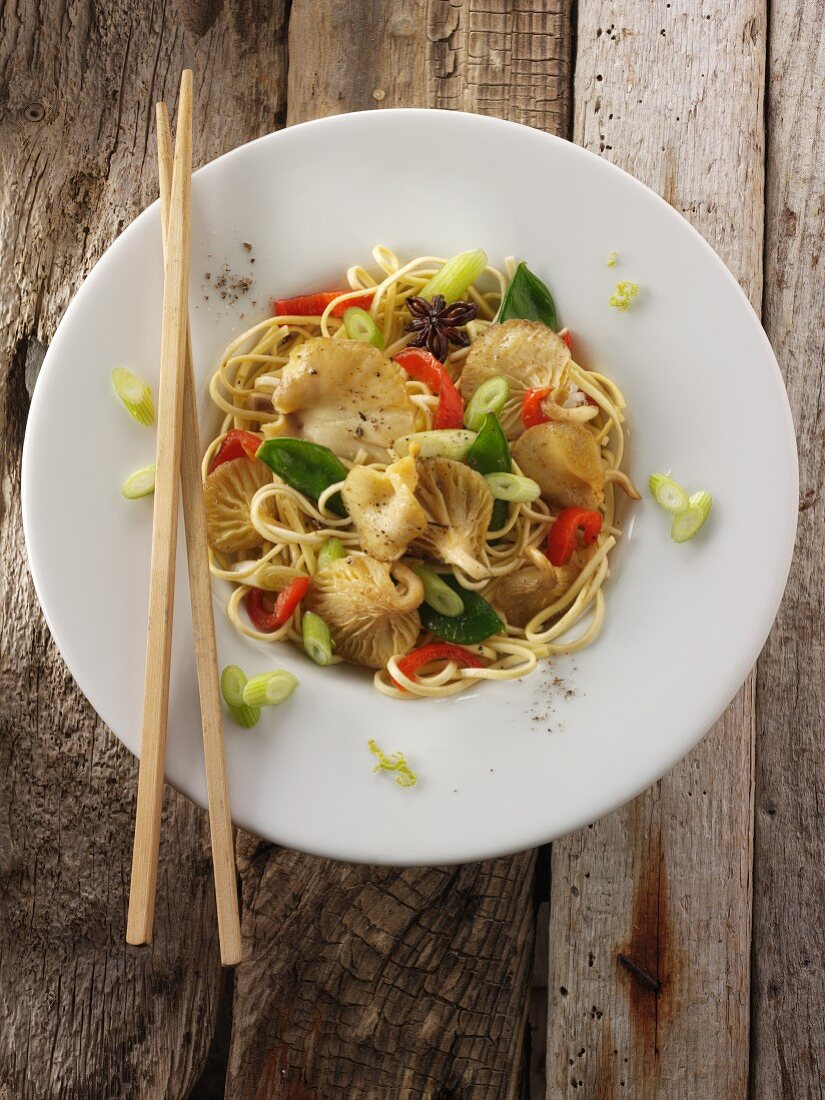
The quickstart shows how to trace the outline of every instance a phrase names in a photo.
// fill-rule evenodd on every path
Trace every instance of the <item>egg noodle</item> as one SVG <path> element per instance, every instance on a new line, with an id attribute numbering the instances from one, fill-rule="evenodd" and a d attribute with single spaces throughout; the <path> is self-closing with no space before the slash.
<path id="1" fill-rule="evenodd" d="M 423 255 L 403 264 L 390 249 L 379 245 L 372 252 L 379 276 L 358 265 L 347 270 L 349 291 L 332 301 L 320 316 L 272 316 L 230 342 L 210 383 L 210 396 L 224 414 L 220 434 L 212 441 L 204 457 L 203 475 L 226 432 L 233 428 L 258 428 L 267 436 L 266 425 L 279 419 L 277 413 L 264 409 L 292 349 L 313 336 L 347 337 L 342 320 L 331 315 L 336 304 L 372 293 L 371 314 L 384 336 L 384 354 L 390 359 L 408 344 L 406 298 L 418 293 L 445 262 L 444 258 Z M 513 680 L 531 673 L 542 658 L 581 650 L 599 636 L 605 616 L 604 584 L 610 573 L 609 556 L 621 532 L 614 523 L 615 489 L 611 479 L 606 480 L 602 530 L 591 546 L 576 552 L 583 568 L 565 593 L 533 617 L 523 628 L 510 626 L 481 643 L 464 647 L 485 660 L 485 668 L 461 668 L 453 661 L 433 663 L 435 670 L 407 676 L 398 668 L 399 653 L 374 674 L 374 686 L 383 694 L 397 699 L 456 695 L 479 680 Z M 331 538 L 340 539 L 349 556 L 364 556 L 353 523 L 325 506 L 344 482 L 328 486 L 316 503 L 272 474 L 272 482 L 257 490 L 251 504 L 252 522 L 263 542 L 259 558 L 210 552 L 212 576 L 236 585 L 226 606 L 229 619 L 242 634 L 263 641 L 289 640 L 302 647 L 300 608 L 279 630 L 263 634 L 250 623 L 242 606 L 251 586 L 278 590 L 298 576 L 315 576 L 320 548 Z M 450 567 L 461 585 L 487 596 L 496 580 L 528 563 L 547 562 L 542 550 L 556 512 L 540 499 L 530 503 L 510 504 L 507 524 L 486 547 L 480 559 L 490 576 L 477 581 Z M 561 387 L 578 388 L 598 406 L 598 414 L 586 423 L 598 440 L 605 471 L 620 470 L 624 447 L 624 397 L 615 383 L 600 373 L 583 368 L 570 359 L 557 383 Z M 477 316 L 466 327 L 471 346 L 492 324 L 516 264 L 508 258 L 503 272 L 489 266 L 465 296 L 477 306 Z M 416 408 L 415 432 L 431 429 L 438 400 L 422 382 L 407 380 L 407 390 Z M 455 381 L 470 348 L 457 348 L 449 353 L 444 365 Z M 521 400 L 511 398 L 499 417 L 504 427 L 520 415 Z M 418 644 L 439 640 L 423 629 Z M 351 469 L 366 453 L 343 465 Z M 369 463 L 376 471 L 384 471 L 385 464 Z M 584 420 L 573 408 L 568 418 Z"/>

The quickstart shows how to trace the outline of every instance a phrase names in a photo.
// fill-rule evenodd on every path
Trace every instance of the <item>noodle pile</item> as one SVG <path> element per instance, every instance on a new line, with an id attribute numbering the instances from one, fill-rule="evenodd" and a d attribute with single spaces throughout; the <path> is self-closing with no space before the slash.
<path id="1" fill-rule="evenodd" d="M 406 298 L 417 294 L 446 260 L 424 255 L 404 264 L 388 249 L 379 245 L 373 252 L 378 278 L 359 265 L 347 270 L 349 292 L 330 303 L 319 317 L 277 316 L 266 319 L 236 338 L 226 349 L 210 384 L 210 396 L 224 414 L 220 433 L 209 446 L 204 459 L 203 474 L 227 430 L 259 427 L 266 438 L 267 424 L 278 420 L 278 414 L 255 406 L 255 395 L 270 397 L 292 349 L 313 336 L 346 337 L 343 321 L 331 313 L 342 300 L 372 294 L 371 314 L 385 337 L 384 354 L 390 359 L 408 344 Z M 540 659 L 585 648 L 599 635 L 605 616 L 604 583 L 609 575 L 609 555 L 620 533 L 614 522 L 615 488 L 606 481 L 602 529 L 593 545 L 578 552 L 585 565 L 568 590 L 521 628 L 511 627 L 467 649 L 485 659 L 485 668 L 459 668 L 454 661 L 442 662 L 438 671 L 406 677 L 398 667 L 399 654 L 374 674 L 374 686 L 384 695 L 396 698 L 452 696 L 480 680 L 513 680 L 532 672 Z M 297 576 L 316 574 L 318 553 L 328 538 L 338 538 L 351 556 L 362 554 L 354 525 L 324 505 L 344 484 L 331 485 L 315 503 L 273 474 L 271 482 L 254 494 L 251 519 L 265 546 L 257 558 L 238 561 L 210 550 L 212 575 L 235 585 L 227 606 L 228 618 L 241 633 L 264 642 L 288 639 L 302 647 L 299 611 L 274 633 L 262 634 L 249 623 L 241 605 L 250 587 L 282 588 Z M 511 505 L 507 524 L 486 547 L 482 560 L 491 575 L 480 582 L 452 569 L 461 586 L 488 595 L 496 579 L 543 558 L 548 530 L 556 513 L 541 500 Z M 620 470 L 624 446 L 624 399 L 617 385 L 600 373 L 584 370 L 570 359 L 559 385 L 578 388 L 598 405 L 598 415 L 586 424 L 597 437 L 605 470 Z M 477 317 L 466 326 L 471 346 L 493 322 L 516 264 L 508 259 L 505 272 L 489 267 L 465 297 L 477 306 Z M 431 430 L 438 399 L 422 382 L 407 381 L 408 392 L 416 408 L 415 431 Z M 453 380 L 458 379 L 469 348 L 453 349 L 444 363 Z M 520 416 L 520 400 L 511 398 L 499 417 L 504 426 Z M 437 639 L 423 631 L 418 645 Z M 343 462 L 349 468 L 367 456 L 357 454 L 355 463 Z M 373 469 L 384 471 L 383 464 L 370 463 Z"/>

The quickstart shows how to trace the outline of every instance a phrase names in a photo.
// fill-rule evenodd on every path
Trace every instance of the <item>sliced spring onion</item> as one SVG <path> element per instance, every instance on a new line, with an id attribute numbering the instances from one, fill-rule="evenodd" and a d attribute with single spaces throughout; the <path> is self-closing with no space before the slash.
<path id="1" fill-rule="evenodd" d="M 149 426 L 153 424 L 155 417 L 155 409 L 150 386 L 126 368 L 118 367 L 112 371 L 112 381 L 116 393 L 127 410 L 135 421 L 145 426 Z"/>
<path id="2" fill-rule="evenodd" d="M 410 787 L 415 785 L 417 781 L 416 775 L 410 768 L 403 753 L 399 751 L 388 756 L 382 751 L 375 741 L 371 739 L 368 743 L 370 750 L 376 757 L 378 761 L 373 770 L 375 772 L 382 771 L 395 772 L 397 785 L 403 787 Z"/>
<path id="3" fill-rule="evenodd" d="M 300 683 L 294 675 L 284 670 L 274 670 L 249 679 L 243 688 L 243 702 L 246 706 L 257 707 L 280 704 L 288 698 Z"/>
<path id="4" fill-rule="evenodd" d="M 320 570 L 324 568 L 331 562 L 346 556 L 346 551 L 341 541 L 336 538 L 330 538 L 322 547 L 318 555 L 317 564 L 317 569 Z"/>
<path id="5" fill-rule="evenodd" d="M 229 712 L 234 721 L 243 728 L 251 728 L 257 723 L 260 717 L 260 708 L 245 705 L 243 701 L 243 694 L 248 678 L 238 666 L 230 665 L 222 670 L 220 683 L 222 696 Z"/>
<path id="6" fill-rule="evenodd" d="M 531 478 L 510 473 L 492 473 L 484 476 L 494 499 L 520 503 L 526 503 L 536 500 L 541 494 L 540 486 Z"/>
<path id="7" fill-rule="evenodd" d="M 427 604 L 435 611 L 448 617 L 454 617 L 464 613 L 464 602 L 459 594 L 445 582 L 439 574 L 423 565 L 416 564 L 411 567 L 422 581 L 424 588 L 424 597 Z"/>
<path id="8" fill-rule="evenodd" d="M 461 461 L 466 457 L 476 438 L 475 433 L 464 429 L 442 429 L 414 433 L 396 439 L 393 446 L 396 453 L 400 458 L 409 454 L 411 445 L 416 444 L 418 448 L 418 455 L 422 458 L 435 457 L 439 456 Z"/>
<path id="9" fill-rule="evenodd" d="M 345 330 L 349 338 L 370 344 L 380 349 L 384 349 L 385 343 L 384 336 L 370 313 L 359 307 L 349 307 L 344 313 L 343 318 Z"/>
<path id="10" fill-rule="evenodd" d="M 609 305 L 620 311 L 625 312 L 630 309 L 633 302 L 639 295 L 639 287 L 637 283 L 629 281 L 621 281 L 616 284 L 616 288 L 614 293 L 609 299 Z"/>
<path id="11" fill-rule="evenodd" d="M 502 374 L 488 379 L 479 386 L 466 408 L 464 421 L 467 428 L 477 433 L 481 428 L 487 413 L 497 414 L 501 412 L 508 398 L 510 388 L 507 380 Z"/>
<path id="12" fill-rule="evenodd" d="M 305 612 L 302 619 L 302 632 L 304 649 L 308 656 L 318 665 L 323 667 L 332 664 L 332 641 L 329 627 L 321 617 L 312 612 Z"/>
<path id="13" fill-rule="evenodd" d="M 682 543 L 693 538 L 703 526 L 711 512 L 712 506 L 712 495 L 704 490 L 690 495 L 688 509 L 675 516 L 671 529 L 671 538 L 678 543 Z"/>
<path id="14" fill-rule="evenodd" d="M 418 293 L 420 297 L 431 299 L 437 294 L 441 294 L 448 304 L 463 298 L 469 288 L 487 267 L 487 254 L 482 250 L 474 250 L 461 253 L 449 259 Z"/>
<path id="15" fill-rule="evenodd" d="M 668 512 L 677 515 L 687 509 L 689 505 L 688 494 L 681 486 L 667 475 L 657 473 L 650 476 L 648 482 L 650 491 L 657 503 Z"/>
<path id="16" fill-rule="evenodd" d="M 156 466 L 153 464 L 130 475 L 122 485 L 122 495 L 129 500 L 137 499 L 153 494 L 155 487 Z"/>

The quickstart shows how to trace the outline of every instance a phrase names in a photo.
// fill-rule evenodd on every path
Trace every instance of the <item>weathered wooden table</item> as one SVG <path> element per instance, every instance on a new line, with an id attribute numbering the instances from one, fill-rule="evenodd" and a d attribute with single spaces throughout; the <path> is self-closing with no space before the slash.
<path id="1" fill-rule="evenodd" d="M 745 1098 L 822 1098 L 825 1074 L 823 721 L 823 435 L 823 146 L 825 47 L 818 0 L 300 0 L 265 1 L 7 0 L 0 8 L 0 311 L 2 442 L 2 682 L 0 740 L 0 1098 L 264 1098 L 452 1097 Z M 731 267 L 763 318 L 785 374 L 798 427 L 802 472 L 798 552 L 782 611 L 758 666 L 721 721 L 689 758 L 630 806 L 549 848 L 473 866 L 395 871 L 329 863 L 237 836 L 246 962 L 233 974 L 219 970 L 205 814 L 167 790 L 155 942 L 150 950 L 126 948 L 124 930 L 137 766 L 78 693 L 50 639 L 26 569 L 19 508 L 20 451 L 31 389 L 57 320 L 103 249 L 157 192 L 152 105 L 161 96 L 172 102 L 183 65 L 196 69 L 199 162 L 281 126 L 338 111 L 421 105 L 493 113 L 564 135 L 624 166 L 659 192 L 704 234 Z M 742 553 L 758 553 L 760 516 L 742 534 Z"/>

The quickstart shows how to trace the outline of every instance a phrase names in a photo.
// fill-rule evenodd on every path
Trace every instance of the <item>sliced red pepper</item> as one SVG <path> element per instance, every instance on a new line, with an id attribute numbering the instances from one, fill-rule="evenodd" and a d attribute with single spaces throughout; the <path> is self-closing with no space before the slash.
<path id="1" fill-rule="evenodd" d="M 573 506 L 563 509 L 551 527 L 548 535 L 547 556 L 553 566 L 560 567 L 568 564 L 577 545 L 577 532 L 581 529 L 583 545 L 588 546 L 595 540 L 602 528 L 602 514 L 596 511 Z"/>
<path id="2" fill-rule="evenodd" d="M 464 415 L 464 404 L 462 399 L 443 364 L 425 349 L 407 347 L 395 356 L 395 360 L 414 380 L 423 382 L 435 394 L 440 396 L 434 420 L 434 429 L 450 429 L 463 427 Z"/>
<path id="3" fill-rule="evenodd" d="M 526 429 L 547 422 L 551 419 L 544 411 L 542 403 L 551 392 L 550 386 L 545 388 L 533 389 L 528 390 L 524 398 L 521 413 L 521 418 Z"/>
<path id="4" fill-rule="evenodd" d="M 242 457 L 255 458 L 256 453 L 262 442 L 262 437 L 254 433 L 237 429 L 232 429 L 227 433 L 210 462 L 208 469 L 210 474 L 221 465 L 226 462 Z"/>
<path id="5" fill-rule="evenodd" d="M 273 316 L 320 316 L 331 302 L 342 295 L 349 293 L 348 289 L 337 291 L 303 295 L 285 299 L 277 299 L 273 301 Z M 358 307 L 368 311 L 372 301 L 372 295 L 365 295 L 346 300 L 335 306 L 331 312 L 331 316 L 342 317 L 347 308 Z"/>
<path id="6" fill-rule="evenodd" d="M 569 330 L 565 330 L 560 334 L 568 349 L 572 349 L 572 335 Z"/>
<path id="7" fill-rule="evenodd" d="M 274 607 L 270 612 L 264 604 L 264 597 L 269 594 L 264 589 L 252 588 L 246 598 L 246 611 L 255 628 L 264 633 L 270 633 L 278 629 L 287 622 L 308 590 L 310 582 L 309 577 L 298 577 L 276 596 Z"/>
<path id="8" fill-rule="evenodd" d="M 480 668 L 484 667 L 484 663 L 479 657 L 463 647 L 447 643 L 430 643 L 407 654 L 397 662 L 399 670 L 410 679 L 414 678 L 418 669 L 431 662 L 438 660 L 450 660 L 455 662 L 461 667 L 469 667 Z M 402 686 L 394 681 L 398 687 Z"/>

